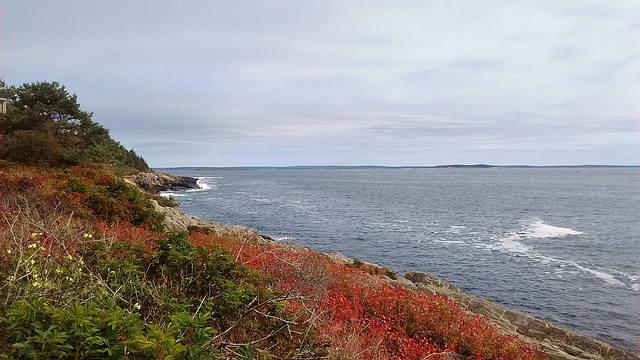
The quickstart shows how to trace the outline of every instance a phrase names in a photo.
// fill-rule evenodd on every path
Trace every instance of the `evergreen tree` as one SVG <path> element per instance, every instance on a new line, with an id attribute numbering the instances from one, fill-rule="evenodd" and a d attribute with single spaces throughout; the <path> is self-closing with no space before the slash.
<path id="1" fill-rule="evenodd" d="M 65 87 L 56 82 L 47 82 L 27 83 L 17 87 L 6 87 L 2 81 L 0 94 L 8 100 L 7 113 L 0 115 L 0 158 L 38 166 L 60 166 L 83 165 L 90 163 L 103 163 L 117 168 L 128 167 L 141 171 L 149 171 L 149 167 L 143 159 L 132 151 L 128 150 L 111 138 L 107 129 L 92 121 L 92 113 L 81 110 L 75 94 L 70 94 Z"/>

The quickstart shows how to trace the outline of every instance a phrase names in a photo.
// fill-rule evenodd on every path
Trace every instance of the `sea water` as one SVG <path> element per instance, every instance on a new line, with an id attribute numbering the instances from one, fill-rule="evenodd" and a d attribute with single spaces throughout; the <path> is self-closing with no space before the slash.
<path id="1" fill-rule="evenodd" d="M 385 266 L 401 274 L 409 270 L 434 273 L 469 293 L 524 312 L 608 342 L 615 346 L 640 352 L 640 168 L 543 168 L 313 169 L 281 169 L 224 170 L 208 169 L 163 169 L 171 173 L 199 178 L 200 190 L 168 193 L 174 196 L 185 213 L 218 222 L 249 226 L 258 232 L 276 239 L 294 242 L 318 251 L 328 252 L 339 251 L 345 255 Z"/>

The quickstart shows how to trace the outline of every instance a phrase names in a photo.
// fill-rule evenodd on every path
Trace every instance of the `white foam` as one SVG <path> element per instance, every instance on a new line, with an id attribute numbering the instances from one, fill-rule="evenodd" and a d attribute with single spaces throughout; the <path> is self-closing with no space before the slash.
<path id="1" fill-rule="evenodd" d="M 528 238 L 552 238 L 565 237 L 571 235 L 580 235 L 584 233 L 578 231 L 568 228 L 559 227 L 550 225 L 544 223 L 540 220 L 535 220 L 530 224 L 526 226 L 522 235 Z"/>
<path id="2" fill-rule="evenodd" d="M 296 239 L 295 237 L 279 237 L 274 239 L 277 242 L 282 242 L 289 243 L 289 242 L 293 243 L 297 240 Z"/>
<path id="3" fill-rule="evenodd" d="M 640 291 L 640 284 L 635 283 L 639 278 L 634 274 L 626 274 L 613 269 L 609 269 L 598 267 L 588 267 L 588 264 L 580 264 L 576 262 L 565 260 L 539 253 L 523 243 L 522 240 L 531 239 L 562 238 L 568 236 L 584 234 L 583 233 L 569 228 L 558 227 L 546 224 L 540 220 L 537 220 L 525 225 L 522 231 L 518 232 L 513 232 L 501 238 L 489 248 L 500 251 L 511 253 L 517 256 L 524 256 L 539 262 L 544 265 L 549 265 L 554 264 L 559 267 L 554 274 L 560 277 L 562 273 L 567 272 L 573 275 L 588 273 L 604 281 L 607 285 L 623 286 L 627 286 L 635 291 Z M 622 278 L 628 278 L 631 283 L 627 284 L 619 279 Z M 577 270 L 570 271 L 567 267 Z M 617 278 L 615 274 L 619 275 Z"/>
<path id="4" fill-rule="evenodd" d="M 198 178 L 197 183 L 197 185 L 199 185 L 201 189 L 206 190 L 211 189 L 211 185 L 210 185 L 204 180 L 209 178 Z"/>
<path id="5" fill-rule="evenodd" d="M 210 179 L 211 178 L 202 177 L 198 177 L 197 180 L 196 184 L 200 187 L 196 189 L 190 189 L 186 191 L 188 192 L 197 192 L 211 189 L 212 187 L 206 180 Z"/>
<path id="6" fill-rule="evenodd" d="M 620 285 L 624 286 L 626 284 L 621 281 L 617 279 L 611 274 L 601 271 L 588 268 L 587 268 L 576 263 L 570 263 L 574 266 L 580 270 L 584 272 L 590 273 L 603 280 L 608 284 L 613 285 Z"/>
<path id="7" fill-rule="evenodd" d="M 525 245 L 518 241 L 521 237 L 517 234 L 512 234 L 508 236 L 500 239 L 500 245 L 503 250 L 514 253 L 521 254 L 525 254 L 531 252 L 531 247 Z"/>
<path id="8" fill-rule="evenodd" d="M 176 197 L 182 197 L 187 195 L 183 194 L 168 191 L 167 191 L 160 192 L 159 196 L 167 197 L 167 198 L 171 196 Z"/>
<path id="9" fill-rule="evenodd" d="M 533 252 L 532 248 L 522 243 L 521 240 L 530 239 L 560 238 L 572 235 L 579 235 L 584 233 L 572 229 L 554 226 L 546 224 L 538 219 L 524 225 L 522 231 L 509 233 L 508 235 L 499 239 L 497 243 L 491 248 L 501 251 L 509 252 L 520 255 L 527 254 L 534 258 L 541 259 L 545 257 Z"/>

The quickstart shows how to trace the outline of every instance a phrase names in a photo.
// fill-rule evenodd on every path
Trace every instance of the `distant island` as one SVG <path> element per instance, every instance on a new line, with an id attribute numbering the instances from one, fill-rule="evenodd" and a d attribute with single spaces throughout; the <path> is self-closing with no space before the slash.
<path id="1" fill-rule="evenodd" d="M 534 169 L 539 168 L 639 168 L 640 165 L 502 165 L 480 164 L 448 164 L 446 165 L 422 166 L 395 166 L 373 165 L 355 165 L 351 166 L 339 165 L 307 165 L 285 166 L 225 166 L 221 167 L 213 166 L 209 167 L 203 166 L 158 167 L 153 170 L 182 170 L 205 171 L 230 170 L 273 170 L 277 169 L 284 170 L 346 170 L 353 169 L 357 170 L 368 169 L 448 169 L 452 168 L 469 169 L 513 168 L 530 168 Z"/>

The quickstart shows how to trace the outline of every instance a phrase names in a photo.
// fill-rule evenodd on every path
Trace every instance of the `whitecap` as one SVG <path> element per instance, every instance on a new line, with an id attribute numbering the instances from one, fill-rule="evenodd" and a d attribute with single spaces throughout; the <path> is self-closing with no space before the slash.
<path id="1" fill-rule="evenodd" d="M 159 195 L 164 197 L 169 198 L 170 196 L 175 197 L 182 197 L 186 196 L 185 194 L 173 192 L 167 191 L 163 191 L 162 193 L 161 191 Z"/>
<path id="2" fill-rule="evenodd" d="M 280 237 L 273 239 L 277 242 L 294 243 L 295 243 L 296 239 L 295 237 Z"/>
<path id="3" fill-rule="evenodd" d="M 531 252 L 531 247 L 525 245 L 519 241 L 521 238 L 518 234 L 513 233 L 505 237 L 499 239 L 499 242 L 496 249 L 518 254 L 526 254 Z"/>
<path id="4" fill-rule="evenodd" d="M 571 235 L 580 235 L 584 233 L 568 228 L 559 227 L 546 224 L 540 220 L 536 220 L 526 226 L 522 233 L 518 233 L 528 238 L 550 238 L 565 237 Z"/>
<path id="5" fill-rule="evenodd" d="M 571 264 L 580 270 L 584 272 L 590 273 L 599 278 L 603 280 L 608 284 L 613 285 L 620 285 L 624 286 L 625 284 L 621 281 L 617 279 L 614 275 L 607 273 L 606 272 L 588 268 L 572 262 Z"/>

